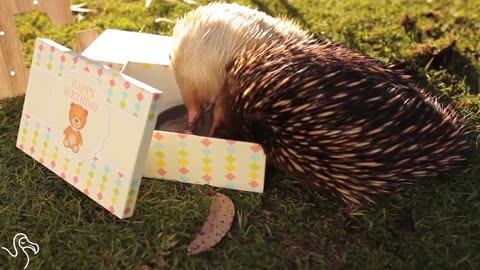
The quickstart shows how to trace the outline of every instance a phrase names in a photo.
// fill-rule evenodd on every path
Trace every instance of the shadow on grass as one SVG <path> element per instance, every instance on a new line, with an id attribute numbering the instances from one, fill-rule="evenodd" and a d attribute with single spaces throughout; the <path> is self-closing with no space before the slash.
<path id="1" fill-rule="evenodd" d="M 284 7 L 285 7 L 288 12 L 289 17 L 294 18 L 301 22 L 302 25 L 309 29 L 311 28 L 310 25 L 305 19 L 299 12 L 298 9 L 297 9 L 290 4 L 289 1 L 285 0 L 280 0 L 280 1 Z"/>
<path id="2" fill-rule="evenodd" d="M 252 3 L 257 6 L 260 10 L 266 13 L 271 16 L 275 16 L 275 14 L 269 9 L 267 5 L 262 2 L 258 0 L 252 0 Z"/>
<path id="3" fill-rule="evenodd" d="M 286 9 L 288 17 L 293 19 L 293 18 L 297 21 L 307 29 L 311 28 L 310 27 L 309 23 L 305 19 L 299 12 L 297 8 L 293 7 L 287 0 L 279 0 L 282 6 Z M 261 10 L 271 16 L 276 16 L 274 12 L 264 3 L 262 1 L 256 0 L 252 0 L 252 4 L 253 3 Z"/>
<path id="4" fill-rule="evenodd" d="M 456 46 L 456 42 L 452 40 L 451 44 L 435 53 L 433 53 L 434 48 L 427 46 L 420 47 L 415 56 L 405 61 L 395 61 L 396 68 L 402 69 L 414 77 L 415 81 L 421 86 L 427 88 L 430 92 L 438 94 L 439 90 L 434 87 L 428 80 L 426 73 L 427 69 L 439 71 L 444 70 L 449 74 L 460 81 L 464 81 L 465 85 L 469 88 L 469 94 L 475 95 L 479 94 L 480 82 L 480 74 L 471 60 L 460 51 Z"/>

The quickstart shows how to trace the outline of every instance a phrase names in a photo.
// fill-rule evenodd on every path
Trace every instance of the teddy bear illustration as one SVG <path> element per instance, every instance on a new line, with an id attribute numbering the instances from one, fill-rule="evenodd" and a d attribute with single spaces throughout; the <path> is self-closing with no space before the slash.
<path id="1" fill-rule="evenodd" d="M 88 111 L 81 106 L 72 102 L 70 107 L 69 114 L 69 119 L 70 125 L 63 131 L 64 138 L 63 142 L 65 147 L 70 148 L 76 154 L 79 150 L 79 149 L 83 144 L 82 136 L 80 130 L 83 129 L 87 121 Z"/>

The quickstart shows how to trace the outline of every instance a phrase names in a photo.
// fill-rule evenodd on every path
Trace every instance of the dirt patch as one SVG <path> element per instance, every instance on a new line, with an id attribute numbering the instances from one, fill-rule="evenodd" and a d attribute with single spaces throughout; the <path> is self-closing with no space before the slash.
<path id="1" fill-rule="evenodd" d="M 416 27 L 416 19 L 412 17 L 411 17 L 407 14 L 405 14 L 402 18 L 400 22 L 401 26 L 403 26 L 406 31 L 411 31 L 415 29 Z"/>
<path id="2" fill-rule="evenodd" d="M 423 13 L 422 15 L 427 18 L 431 19 L 435 22 L 438 22 L 439 20 L 439 16 L 435 13 L 430 11 L 430 12 Z"/>

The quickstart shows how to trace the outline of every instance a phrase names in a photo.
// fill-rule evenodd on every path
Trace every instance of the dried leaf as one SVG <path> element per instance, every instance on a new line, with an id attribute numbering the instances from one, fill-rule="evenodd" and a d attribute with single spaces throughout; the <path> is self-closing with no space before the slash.
<path id="1" fill-rule="evenodd" d="M 234 205 L 231 199 L 224 195 L 219 193 L 217 193 L 213 196 L 207 219 L 202 228 L 187 248 L 187 255 L 194 255 L 208 250 L 219 242 L 227 233 L 230 229 L 234 218 L 235 210 Z"/>
<path id="2" fill-rule="evenodd" d="M 90 9 L 84 8 L 82 7 L 86 6 L 86 3 L 79 3 L 81 4 L 71 5 L 71 8 L 70 8 L 72 12 L 83 13 L 94 13 L 95 11 Z"/>
<path id="3" fill-rule="evenodd" d="M 85 16 L 83 16 L 83 15 L 79 13 L 79 15 L 78 13 L 75 17 L 76 22 L 81 22 L 84 18 L 85 20 Z"/>
<path id="4" fill-rule="evenodd" d="M 183 2 L 184 2 L 191 5 L 198 5 L 198 3 L 196 1 L 192 0 L 183 0 Z"/>
<path id="5" fill-rule="evenodd" d="M 153 21 L 156 23 L 162 22 L 166 22 L 174 24 L 176 23 L 175 21 L 167 18 L 166 18 L 161 17 L 157 18 Z"/>
<path id="6" fill-rule="evenodd" d="M 80 4 L 71 5 L 71 7 L 76 7 L 81 8 L 87 5 L 87 3 L 78 3 Z"/>
<path id="7" fill-rule="evenodd" d="M 182 0 L 185 3 L 192 5 L 200 5 L 194 0 Z M 174 3 L 178 3 L 180 0 L 166 0 L 169 2 Z"/>

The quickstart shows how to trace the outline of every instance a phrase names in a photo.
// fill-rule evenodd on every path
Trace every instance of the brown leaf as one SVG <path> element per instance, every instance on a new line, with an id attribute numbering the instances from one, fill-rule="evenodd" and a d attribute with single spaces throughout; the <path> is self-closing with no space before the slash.
<path id="1" fill-rule="evenodd" d="M 422 56 L 426 56 L 430 57 L 434 54 L 433 53 L 434 48 L 431 46 L 427 44 L 422 44 L 418 46 L 416 50 L 417 55 Z"/>
<path id="2" fill-rule="evenodd" d="M 227 233 L 230 229 L 234 218 L 235 212 L 234 204 L 231 199 L 224 195 L 217 192 L 213 197 L 208 216 L 206 221 L 200 231 L 187 248 L 187 255 L 194 255 L 208 250 L 218 243 Z"/>

